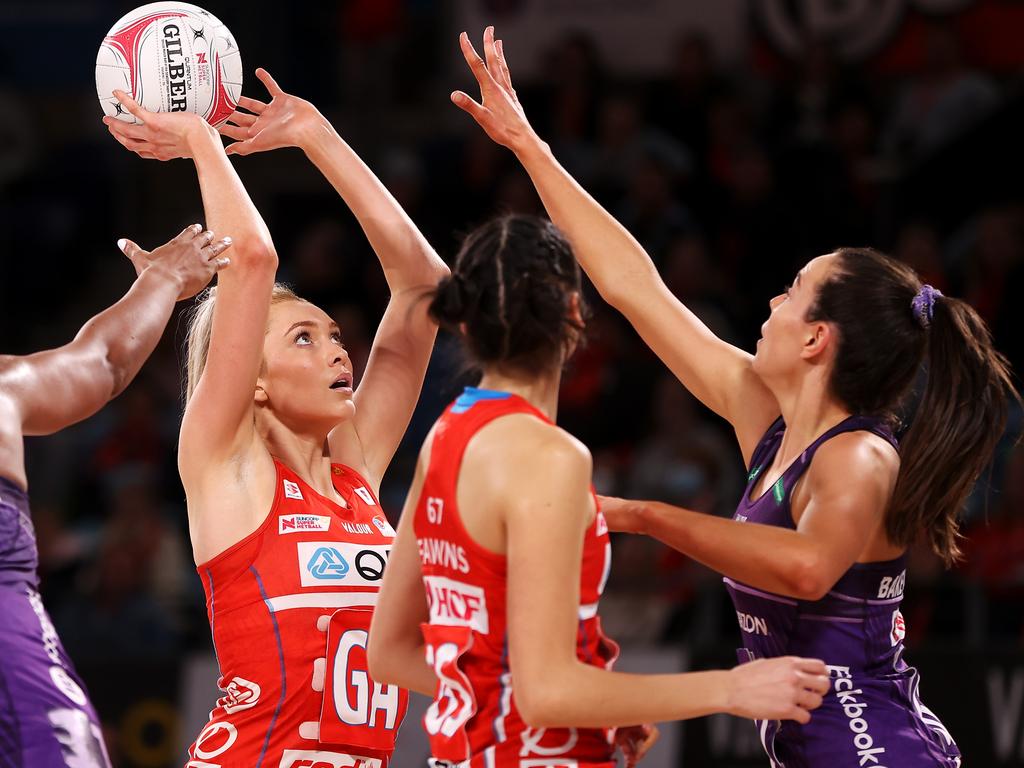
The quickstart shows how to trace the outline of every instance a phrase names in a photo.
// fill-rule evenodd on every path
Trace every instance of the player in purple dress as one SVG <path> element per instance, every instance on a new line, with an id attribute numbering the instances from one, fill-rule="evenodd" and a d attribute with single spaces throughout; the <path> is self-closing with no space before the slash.
<path id="1" fill-rule="evenodd" d="M 461 91 L 451 94 L 455 104 L 469 113 L 492 139 L 512 150 L 530 175 L 553 221 L 566 234 L 580 263 L 605 300 L 621 311 L 650 347 L 696 397 L 731 424 L 750 472 L 745 497 L 732 521 L 657 504 L 608 499 L 601 504 L 612 528 L 652 535 L 725 575 L 745 641 L 741 657 L 799 654 L 824 658 L 831 667 L 833 690 L 807 725 L 758 724 L 772 766 L 779 768 L 855 767 L 952 768 L 960 764 L 959 751 L 939 720 L 919 702 L 917 673 L 902 661 L 904 625 L 900 612 L 906 548 L 921 534 L 948 564 L 959 557 L 957 515 L 1004 429 L 1008 393 L 1014 393 L 1005 359 L 994 350 L 985 324 L 970 306 L 924 285 L 912 270 L 870 249 L 842 249 L 809 261 L 784 294 L 774 297 L 755 356 L 721 341 L 668 290 L 644 249 L 568 175 L 530 126 L 515 94 L 501 44 L 487 28 L 482 59 L 463 33 L 462 51 L 482 90 L 480 104 Z M 914 379 L 926 362 L 929 374 L 917 415 L 898 449 L 889 428 Z"/>
<path id="2" fill-rule="evenodd" d="M 126 240 L 119 243 L 138 271 L 136 282 L 120 301 L 91 319 L 67 346 L 24 356 L 0 356 L 0 618 L 0 768 L 105 768 L 109 766 L 96 713 L 64 650 L 39 596 L 37 570 L 38 556 L 29 507 L 23 449 L 23 436 L 50 434 L 92 415 L 130 383 L 161 337 L 176 301 L 196 294 L 229 259 L 220 255 L 231 244 L 195 225 L 151 253 Z"/>

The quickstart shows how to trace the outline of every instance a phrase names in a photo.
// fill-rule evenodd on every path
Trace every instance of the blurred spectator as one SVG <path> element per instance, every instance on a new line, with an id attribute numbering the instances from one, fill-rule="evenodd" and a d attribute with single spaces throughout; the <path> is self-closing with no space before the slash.
<path id="1" fill-rule="evenodd" d="M 912 158 L 919 158 L 936 149 L 955 137 L 964 129 L 986 116 L 998 102 L 998 91 L 989 78 L 968 68 L 956 30 L 948 24 L 936 22 L 928 29 L 925 58 L 921 73 L 906 85 L 893 113 L 887 132 L 887 144 L 891 150 Z"/>
<path id="2" fill-rule="evenodd" d="M 144 465 L 126 465 L 109 476 L 110 512 L 95 560 L 84 573 L 77 599 L 67 600 L 54 615 L 55 624 L 62 631 L 69 654 L 85 660 L 130 660 L 172 654 L 177 648 L 176 621 L 185 570 L 182 541 L 162 517 L 160 504 L 155 493 L 152 471 Z"/>
<path id="3" fill-rule="evenodd" d="M 701 32 L 688 31 L 681 34 L 673 47 L 668 76 L 653 83 L 648 97 L 650 104 L 649 110 L 653 121 L 691 151 L 698 158 L 705 158 L 709 144 L 707 115 L 713 102 L 729 87 L 723 74 L 719 71 L 711 41 Z"/>
<path id="4" fill-rule="evenodd" d="M 675 505 L 707 513 L 731 516 L 742 488 L 738 457 L 729 433 L 723 431 L 719 424 L 702 419 L 699 413 L 701 406 L 673 375 L 663 375 L 656 384 L 648 438 L 637 444 L 627 485 L 627 495 L 632 498 L 657 499 Z"/>

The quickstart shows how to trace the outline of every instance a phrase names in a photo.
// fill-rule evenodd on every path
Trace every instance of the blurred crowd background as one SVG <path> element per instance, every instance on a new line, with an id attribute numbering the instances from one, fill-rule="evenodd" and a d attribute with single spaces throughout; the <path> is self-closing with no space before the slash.
<path id="1" fill-rule="evenodd" d="M 265 65 L 285 89 L 312 100 L 371 165 L 446 260 L 454 254 L 461 234 L 499 211 L 543 212 L 530 182 L 509 153 L 495 145 L 446 99 L 451 89 L 470 87 L 455 36 L 464 26 L 497 23 L 527 115 L 565 165 L 646 247 L 673 291 L 721 337 L 751 350 L 774 297 L 807 259 L 842 245 L 874 245 L 913 266 L 927 282 L 976 306 L 1017 372 L 1024 370 L 1024 201 L 1020 140 L 1024 133 L 1024 3 L 1008 0 L 888 0 L 836 3 L 549 0 L 361 0 L 285 3 L 206 0 L 239 40 L 250 96 L 265 97 L 251 71 Z M 181 764 L 160 750 L 161 695 L 173 704 L 179 659 L 211 650 L 203 593 L 190 556 L 183 494 L 175 468 L 184 323 L 178 318 L 133 386 L 98 416 L 56 437 L 29 440 L 27 459 L 41 559 L 42 592 L 61 636 L 110 718 L 111 749 L 122 766 Z M 0 350 L 17 354 L 63 343 L 88 317 L 125 291 L 134 273 L 114 244 L 121 235 L 153 248 L 203 216 L 192 165 L 142 161 L 115 143 L 101 124 L 92 76 L 95 52 L 105 31 L 135 3 L 34 1 L 0 4 Z M 967 558 L 949 572 L 923 547 L 913 550 L 904 605 L 910 658 L 939 659 L 925 685 L 926 702 L 958 663 L 978 672 L 978 703 L 1014 718 L 975 735 L 956 730 L 956 715 L 933 704 L 956 736 L 992 756 L 971 765 L 1022 765 L 1024 751 L 1024 447 L 1015 446 L 1023 416 L 1015 410 L 993 466 L 979 484 L 964 517 Z M 621 319 L 592 292 L 589 342 L 567 369 L 558 419 L 594 452 L 596 485 L 601 493 L 659 499 L 717 515 L 731 515 L 745 474 L 728 427 L 689 396 Z M 354 219 L 298 150 L 283 150 L 233 161 L 276 238 L 283 280 L 336 317 L 359 372 L 388 293 L 381 272 Z M 603 609 L 610 632 L 629 647 L 676 646 L 724 665 L 738 642 L 736 620 L 718 576 L 654 542 L 630 537 L 616 539 L 614 572 Z M 441 336 L 413 424 L 381 492 L 386 511 L 397 516 L 424 432 L 464 381 L 452 339 Z M 1004 658 L 998 680 L 984 663 Z M 141 696 L 149 710 L 125 708 Z"/>

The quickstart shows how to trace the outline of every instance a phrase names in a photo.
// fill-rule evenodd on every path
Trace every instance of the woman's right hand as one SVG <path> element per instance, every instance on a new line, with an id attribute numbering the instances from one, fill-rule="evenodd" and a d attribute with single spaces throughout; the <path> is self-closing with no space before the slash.
<path id="1" fill-rule="evenodd" d="M 514 151 L 537 139 L 513 88 L 509 69 L 504 56 L 502 41 L 495 41 L 493 25 L 485 29 L 483 43 L 485 60 L 477 53 L 465 32 L 460 35 L 460 45 L 464 56 L 480 88 L 481 102 L 477 102 L 461 90 L 451 93 L 452 102 L 471 115 L 493 141 Z"/>
<path id="2" fill-rule="evenodd" d="M 751 719 L 764 720 L 795 720 L 803 725 L 811 720 L 810 711 L 820 706 L 824 695 L 830 690 L 830 681 L 825 664 L 819 660 L 788 656 L 776 658 L 755 660 L 736 667 L 729 671 L 731 685 L 728 696 L 727 711 L 731 714 Z"/>
<path id="3" fill-rule="evenodd" d="M 118 241 L 119 247 L 132 262 L 138 275 L 149 270 L 177 283 L 179 287 L 178 300 L 190 298 L 203 289 L 217 272 L 230 264 L 230 260 L 222 255 L 231 245 L 230 236 L 217 240 L 212 232 L 203 230 L 201 225 L 193 224 L 167 243 L 151 251 L 146 251 L 130 240 L 122 239 Z"/>
<path id="4" fill-rule="evenodd" d="M 134 125 L 106 115 L 102 120 L 114 138 L 127 148 L 145 159 L 167 160 L 192 157 L 193 141 L 216 139 L 216 131 L 201 116 L 188 112 L 151 112 L 145 109 L 124 91 L 114 90 L 114 95 L 125 110 L 139 121 Z"/>

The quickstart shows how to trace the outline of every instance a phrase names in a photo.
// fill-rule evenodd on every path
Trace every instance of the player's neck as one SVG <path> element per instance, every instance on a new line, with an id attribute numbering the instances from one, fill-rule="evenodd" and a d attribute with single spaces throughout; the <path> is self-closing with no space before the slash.
<path id="1" fill-rule="evenodd" d="M 318 435 L 302 435 L 276 424 L 264 426 L 260 431 L 269 453 L 298 475 L 308 485 L 320 494 L 328 498 L 338 497 L 332 481 L 330 452 L 325 437 Z"/>
<path id="2" fill-rule="evenodd" d="M 486 369 L 478 386 L 483 389 L 509 392 L 520 396 L 547 416 L 552 422 L 556 421 L 561 372 L 560 367 L 550 371 L 531 376 L 492 369 Z"/>
<path id="3" fill-rule="evenodd" d="M 791 461 L 826 431 L 850 416 L 849 410 L 833 398 L 828 390 L 827 381 L 820 380 L 815 377 L 807 377 L 791 390 L 775 393 L 786 425 L 786 431 L 779 449 L 779 459 L 787 463 Z"/>

